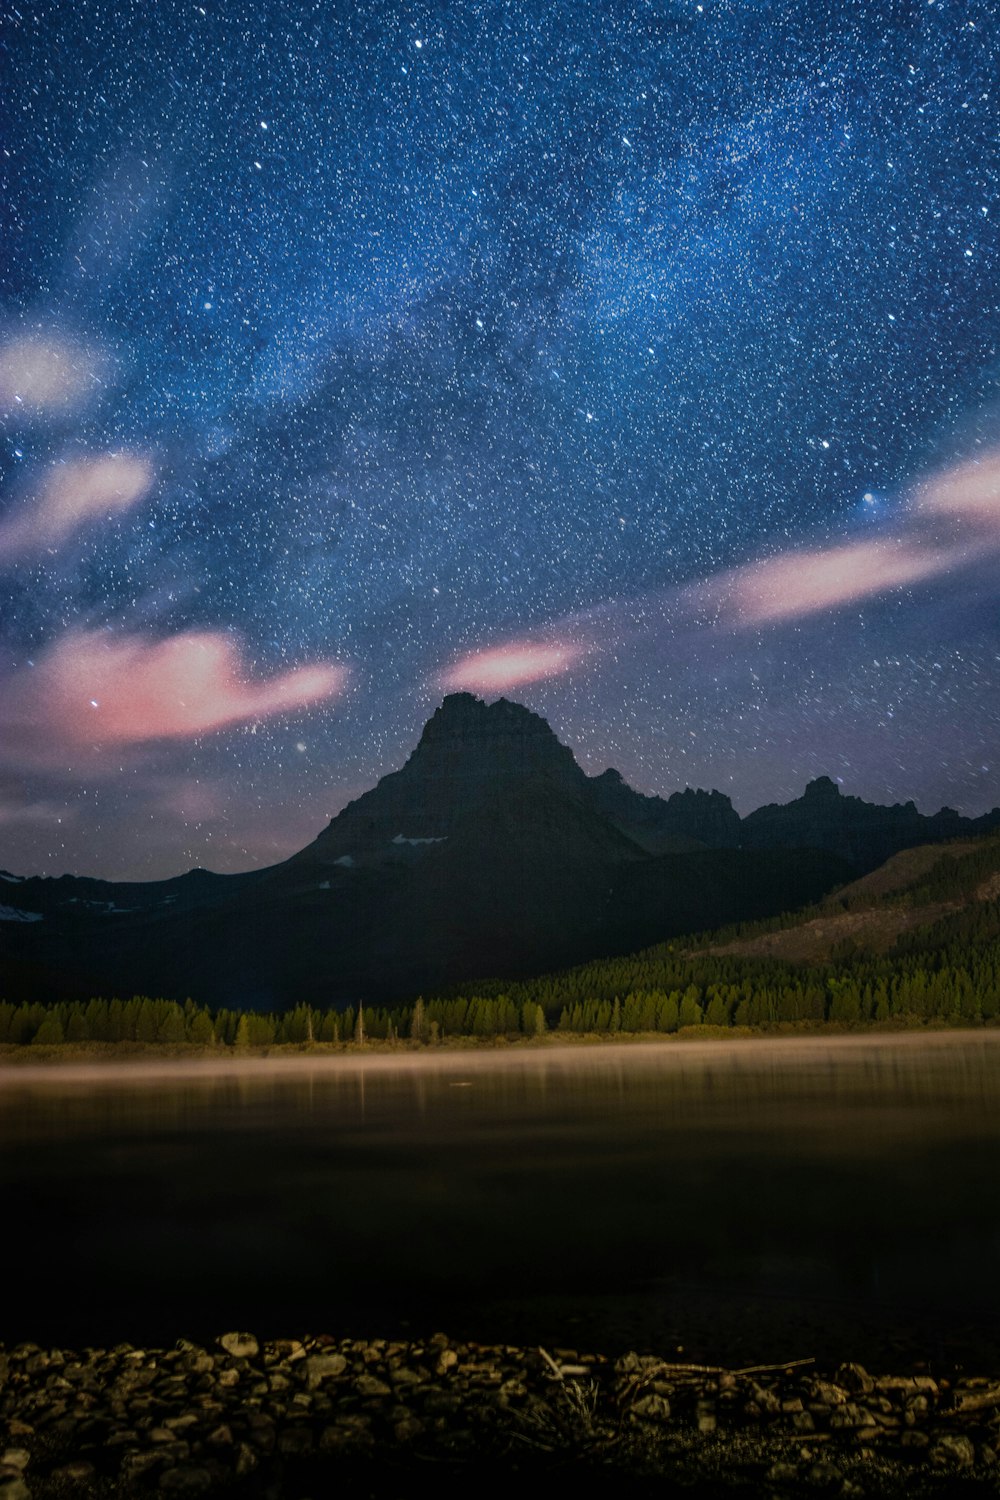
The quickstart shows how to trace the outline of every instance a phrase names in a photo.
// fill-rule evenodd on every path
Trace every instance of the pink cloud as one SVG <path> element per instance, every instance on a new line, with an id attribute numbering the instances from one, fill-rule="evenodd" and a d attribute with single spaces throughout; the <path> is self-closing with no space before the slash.
<path id="1" fill-rule="evenodd" d="M 977 525 L 985 522 L 994 526 L 1000 521 L 1000 449 L 991 449 L 977 459 L 960 464 L 928 481 L 917 490 L 915 498 L 919 510 L 926 514 L 950 516 Z"/>
<path id="2" fill-rule="evenodd" d="M 0 559 L 60 545 L 70 534 L 88 521 L 107 517 L 124 512 L 143 498 L 152 485 L 154 476 L 150 463 L 139 455 L 115 453 L 93 458 L 71 460 L 50 469 L 40 493 L 33 502 L 24 504 L 13 514 L 0 521 Z"/>
<path id="3" fill-rule="evenodd" d="M 586 653 L 583 647 L 567 644 L 514 641 L 491 650 L 470 653 L 445 670 L 439 677 L 439 685 L 444 688 L 485 692 L 496 692 L 562 674 L 575 666 Z"/>
<path id="4" fill-rule="evenodd" d="M 23 669 L 2 685 L 7 724 L 14 740 L 24 746 L 34 743 L 59 749 L 121 746 L 174 738 L 193 738 L 234 724 L 297 710 L 335 696 L 346 683 L 346 668 L 331 662 L 295 669 L 266 680 L 250 680 L 234 642 L 222 632 L 187 632 L 162 640 L 76 629 L 55 643 L 32 669 Z"/>
<path id="5" fill-rule="evenodd" d="M 871 541 L 867 540 L 805 551 L 792 551 L 746 565 L 708 581 L 695 592 L 703 606 L 718 609 L 722 622 L 746 626 L 777 623 L 826 611 L 933 577 L 966 559 L 966 547 L 941 547 L 924 540 L 901 537 Z"/>

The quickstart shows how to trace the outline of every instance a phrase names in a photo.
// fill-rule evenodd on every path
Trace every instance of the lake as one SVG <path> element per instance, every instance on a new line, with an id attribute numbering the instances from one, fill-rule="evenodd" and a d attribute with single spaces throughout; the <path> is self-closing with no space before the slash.
<path id="1" fill-rule="evenodd" d="M 805 1357 L 856 1358 L 886 1369 L 926 1362 L 1000 1370 L 1000 1032 L 898 1036 L 560 1047 L 507 1051 L 59 1069 L 8 1067 L 0 1071 L 0 1193 L 5 1293 L 0 1339 L 69 1345 L 206 1339 L 227 1328 L 249 1328 L 263 1337 L 325 1331 L 362 1337 L 426 1335 L 440 1328 L 456 1337 L 617 1352 L 631 1348 L 732 1365 Z"/>

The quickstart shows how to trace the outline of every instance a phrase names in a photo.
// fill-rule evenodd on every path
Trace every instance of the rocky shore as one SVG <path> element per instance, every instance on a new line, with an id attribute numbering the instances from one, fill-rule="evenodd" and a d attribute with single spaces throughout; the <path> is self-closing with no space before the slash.
<path id="1" fill-rule="evenodd" d="M 438 1494 L 474 1490 L 478 1494 L 631 1489 L 661 1495 L 675 1488 L 688 1495 L 952 1496 L 1000 1494 L 1000 1379 L 871 1374 L 855 1363 L 824 1372 L 811 1363 L 733 1371 L 630 1354 L 614 1360 L 580 1351 L 457 1343 L 441 1334 L 413 1343 L 310 1337 L 268 1342 L 232 1331 L 207 1348 L 181 1339 L 174 1348 L 44 1349 L 28 1343 L 0 1351 L 0 1500 L 145 1494 L 315 1497 L 328 1494 L 403 1495 L 420 1477 Z"/>

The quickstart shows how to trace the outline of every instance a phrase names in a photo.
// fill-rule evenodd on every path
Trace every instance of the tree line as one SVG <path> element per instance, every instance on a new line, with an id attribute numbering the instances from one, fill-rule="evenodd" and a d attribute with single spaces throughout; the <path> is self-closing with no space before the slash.
<path id="1" fill-rule="evenodd" d="M 885 1021 L 987 1023 L 1000 1019 L 1000 916 L 984 904 L 943 919 L 934 929 L 905 935 L 888 954 L 843 952 L 821 965 L 719 954 L 667 944 L 631 956 L 595 962 L 567 972 L 524 981 L 479 985 L 475 994 L 437 997 L 392 1007 L 352 1006 L 342 1009 L 301 1005 L 278 1015 L 142 997 L 52 1005 L 0 1003 L 0 1044 L 22 1046 L 70 1043 L 184 1044 L 238 1048 L 314 1043 L 355 1046 L 370 1041 L 434 1043 L 453 1038 L 525 1038 L 553 1031 L 578 1034 L 673 1033 L 694 1027 L 761 1028 L 790 1023 L 851 1025 Z"/>

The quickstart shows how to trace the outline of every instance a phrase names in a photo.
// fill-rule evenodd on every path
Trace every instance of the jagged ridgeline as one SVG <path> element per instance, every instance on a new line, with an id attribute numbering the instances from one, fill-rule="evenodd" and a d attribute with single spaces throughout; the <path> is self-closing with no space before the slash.
<path id="1" fill-rule="evenodd" d="M 354 1045 L 379 1041 L 430 1044 L 461 1038 L 524 1040 L 555 1032 L 600 1035 L 668 1034 L 700 1027 L 762 1029 L 813 1024 L 990 1024 L 1000 1016 L 1000 837 L 910 850 L 807 911 L 726 930 L 524 981 L 480 983 L 473 991 L 430 997 L 391 1007 L 295 1007 L 281 1014 L 217 1010 L 145 997 L 58 1004 L 0 1004 L 0 1045 L 56 1045 L 66 1042 L 217 1045 L 236 1048 L 309 1043 Z"/>
<path id="2" fill-rule="evenodd" d="M 401 1003 L 487 974 L 508 981 L 641 948 L 668 938 L 801 908 L 909 846 L 998 826 L 1000 812 L 972 821 L 947 810 L 926 818 L 912 806 L 878 807 L 842 794 L 824 777 L 791 804 L 765 807 L 742 820 L 722 793 L 687 789 L 664 799 L 637 794 L 613 769 L 589 778 L 543 719 L 518 704 L 455 694 L 438 707 L 406 763 L 344 809 L 310 845 L 278 866 L 233 877 L 196 870 L 174 880 L 144 883 L 0 875 L 0 992 L 11 1002 L 89 1001 L 95 995 L 149 994 L 234 1013 Z"/>

